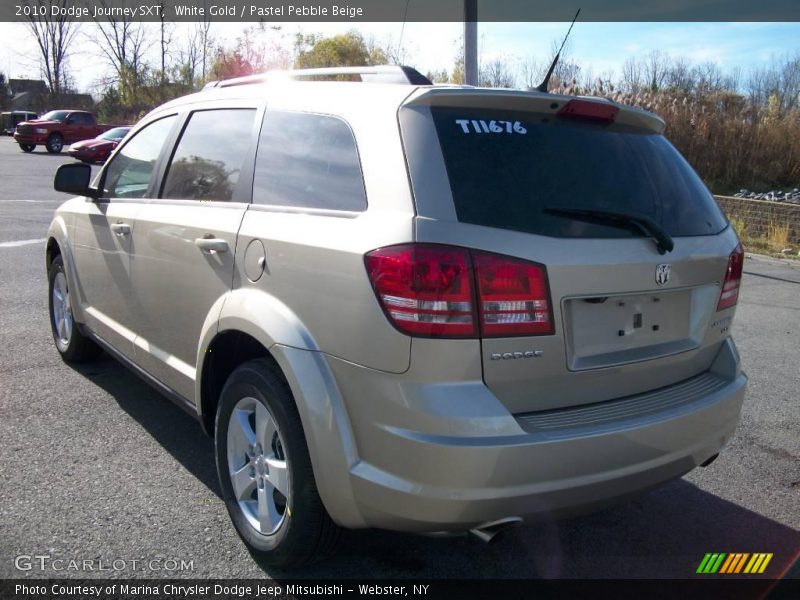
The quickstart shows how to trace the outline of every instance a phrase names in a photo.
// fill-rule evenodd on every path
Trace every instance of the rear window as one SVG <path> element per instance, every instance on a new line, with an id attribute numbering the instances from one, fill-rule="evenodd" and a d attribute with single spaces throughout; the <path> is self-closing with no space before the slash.
<path id="1" fill-rule="evenodd" d="M 526 112 L 433 107 L 432 111 L 445 162 L 459 221 L 467 223 L 556 237 L 606 238 L 640 236 L 636 231 L 542 212 L 547 209 L 573 209 L 617 212 L 651 218 L 672 236 L 716 235 L 727 226 L 726 220 L 705 185 L 673 146 L 661 135 L 630 130 L 617 125 L 602 125 L 572 121 Z"/>

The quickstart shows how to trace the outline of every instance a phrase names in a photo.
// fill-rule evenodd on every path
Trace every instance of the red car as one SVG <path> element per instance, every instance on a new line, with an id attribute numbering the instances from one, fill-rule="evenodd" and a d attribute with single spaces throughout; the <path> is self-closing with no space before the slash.
<path id="1" fill-rule="evenodd" d="M 80 141 L 72 144 L 67 152 L 72 157 L 87 163 L 104 162 L 107 160 L 111 153 L 132 128 L 128 127 L 116 127 L 92 139 Z"/>

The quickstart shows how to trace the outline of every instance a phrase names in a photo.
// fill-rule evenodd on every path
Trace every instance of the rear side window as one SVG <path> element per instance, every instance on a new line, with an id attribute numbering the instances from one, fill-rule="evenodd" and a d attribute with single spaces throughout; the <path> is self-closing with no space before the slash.
<path id="1" fill-rule="evenodd" d="M 147 194 L 153 169 L 175 121 L 174 114 L 151 123 L 143 128 L 131 139 L 124 146 L 115 156 L 107 167 L 104 175 L 103 192 L 104 196 L 114 198 L 145 198 Z"/>
<path id="2" fill-rule="evenodd" d="M 281 206 L 349 211 L 364 211 L 367 205 L 359 158 L 353 134 L 347 123 L 337 117 L 305 113 L 268 111 L 262 129 L 255 169 L 253 199 L 254 203 Z"/>
<path id="3" fill-rule="evenodd" d="M 252 109 L 223 109 L 199 111 L 192 114 L 182 134 L 168 168 L 161 197 L 171 199 L 228 201 L 232 199 L 250 144 L 250 139 L 256 111 Z"/>
<path id="4" fill-rule="evenodd" d="M 524 112 L 433 107 L 432 111 L 444 158 L 458 218 L 462 222 L 557 237 L 605 238 L 643 235 L 635 231 L 561 215 L 547 214 L 546 209 L 573 209 L 618 212 L 651 218 L 674 237 L 717 234 L 727 226 L 727 222 L 705 185 L 677 151 L 663 136 L 623 128 L 617 125 L 602 125 L 571 121 Z"/>

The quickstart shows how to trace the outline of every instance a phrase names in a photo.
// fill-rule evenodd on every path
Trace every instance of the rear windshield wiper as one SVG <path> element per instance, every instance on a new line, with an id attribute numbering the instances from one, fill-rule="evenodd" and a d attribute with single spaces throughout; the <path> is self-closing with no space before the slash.
<path id="1" fill-rule="evenodd" d="M 552 215 L 572 218 L 589 222 L 599 222 L 606 223 L 612 226 L 630 228 L 631 226 L 655 240 L 660 255 L 674 250 L 674 242 L 671 236 L 661 227 L 650 218 L 640 215 L 634 215 L 618 212 L 592 209 L 570 208 L 543 208 L 541 212 Z"/>

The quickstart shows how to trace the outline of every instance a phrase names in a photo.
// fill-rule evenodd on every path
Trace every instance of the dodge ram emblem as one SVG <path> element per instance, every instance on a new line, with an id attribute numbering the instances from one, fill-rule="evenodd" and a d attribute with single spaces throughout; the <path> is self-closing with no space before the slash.
<path id="1" fill-rule="evenodd" d="M 655 277 L 656 283 L 660 286 L 666 285 L 669 282 L 671 269 L 671 264 L 657 264 L 655 272 Z"/>

